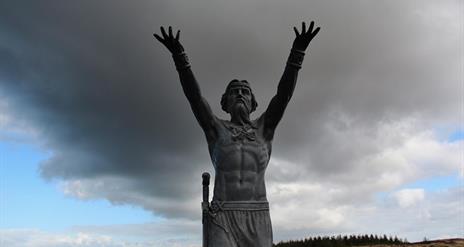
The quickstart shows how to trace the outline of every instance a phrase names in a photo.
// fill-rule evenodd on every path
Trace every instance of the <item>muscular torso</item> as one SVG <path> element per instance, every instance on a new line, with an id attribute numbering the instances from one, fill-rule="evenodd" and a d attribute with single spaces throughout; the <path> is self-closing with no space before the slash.
<path id="1" fill-rule="evenodd" d="M 234 125 L 231 122 L 217 119 L 216 126 L 217 134 L 216 138 L 208 140 L 210 156 L 215 169 L 215 183 L 213 200 L 224 201 L 266 201 L 266 191 L 264 179 L 265 173 L 269 160 L 271 152 L 271 140 L 264 139 L 262 124 L 260 120 L 252 121 L 255 127 Z"/>

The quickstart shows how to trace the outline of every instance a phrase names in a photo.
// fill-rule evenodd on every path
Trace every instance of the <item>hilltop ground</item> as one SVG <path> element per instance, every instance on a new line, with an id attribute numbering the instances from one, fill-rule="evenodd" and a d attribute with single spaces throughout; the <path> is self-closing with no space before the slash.
<path id="1" fill-rule="evenodd" d="M 401 245 L 366 245 L 362 247 L 365 247 L 371 246 L 376 247 L 390 247 L 397 246 L 418 247 L 464 247 L 464 239 L 460 238 L 458 239 L 449 239 L 437 240 L 422 242 L 412 243 Z"/>

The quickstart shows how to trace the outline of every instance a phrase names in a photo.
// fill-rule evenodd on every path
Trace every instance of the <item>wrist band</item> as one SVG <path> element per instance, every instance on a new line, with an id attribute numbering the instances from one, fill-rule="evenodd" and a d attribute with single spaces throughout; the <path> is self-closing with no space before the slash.
<path id="1" fill-rule="evenodd" d="M 299 50 L 295 49 L 291 49 L 291 52 L 287 61 L 287 65 L 294 67 L 298 68 L 299 70 L 302 66 L 303 59 L 305 54 L 304 51 Z"/>
<path id="2" fill-rule="evenodd" d="M 183 53 L 174 54 L 172 55 L 174 60 L 175 64 L 177 70 L 182 70 L 190 67 L 191 66 L 189 62 L 189 60 L 185 52 L 181 52 Z"/>

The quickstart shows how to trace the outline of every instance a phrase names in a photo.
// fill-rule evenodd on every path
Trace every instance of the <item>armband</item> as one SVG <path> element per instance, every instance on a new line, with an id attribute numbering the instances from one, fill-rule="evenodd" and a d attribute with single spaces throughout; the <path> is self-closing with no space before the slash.
<path id="1" fill-rule="evenodd" d="M 291 49 L 291 52 L 287 61 L 287 65 L 300 69 L 302 66 L 303 59 L 305 54 L 304 51 L 293 49 Z"/>
<path id="2" fill-rule="evenodd" d="M 189 60 L 185 52 L 181 52 L 183 53 L 174 54 L 172 55 L 174 60 L 175 64 L 177 70 L 183 70 L 188 68 L 191 66 L 189 62 Z"/>

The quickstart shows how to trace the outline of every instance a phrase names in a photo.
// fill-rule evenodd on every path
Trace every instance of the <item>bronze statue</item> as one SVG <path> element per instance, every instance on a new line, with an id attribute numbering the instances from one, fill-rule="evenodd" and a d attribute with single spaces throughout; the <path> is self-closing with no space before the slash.
<path id="1" fill-rule="evenodd" d="M 153 34 L 172 54 L 180 79 L 181 85 L 196 118 L 205 133 L 211 159 L 215 170 L 214 193 L 209 211 L 207 235 L 207 247 L 272 247 L 272 230 L 266 193 L 264 177 L 271 153 L 274 132 L 294 91 L 298 72 L 301 67 L 305 52 L 310 42 L 319 31 L 320 27 L 314 28 L 314 21 L 306 30 L 306 25 L 303 21 L 301 33 L 294 27 L 296 36 L 283 74 L 278 86 L 277 93 L 272 99 L 266 111 L 258 118 L 254 120 L 250 120 L 250 115 L 258 106 L 249 84 L 246 80 L 233 80 L 228 84 L 221 100 L 222 109 L 231 115 L 231 120 L 220 119 L 213 114 L 206 100 L 202 97 L 199 86 L 190 67 L 189 61 L 179 40 L 180 30 L 174 36 L 171 26 L 167 31 L 161 26 L 161 36 Z"/>

